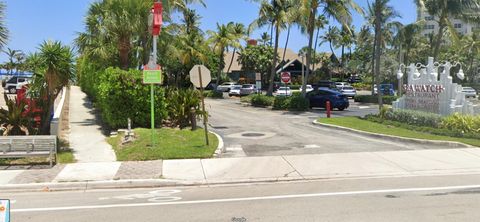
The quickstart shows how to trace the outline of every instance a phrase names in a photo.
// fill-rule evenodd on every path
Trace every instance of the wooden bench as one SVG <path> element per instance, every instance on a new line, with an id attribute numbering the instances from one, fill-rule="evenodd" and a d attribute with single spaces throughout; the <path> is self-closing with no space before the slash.
<path id="1" fill-rule="evenodd" d="M 54 160 L 56 163 L 57 145 L 57 140 L 56 136 L 0 136 L 0 158 L 19 158 L 24 157 L 45 156 L 49 156 L 50 166 L 52 168 Z"/>

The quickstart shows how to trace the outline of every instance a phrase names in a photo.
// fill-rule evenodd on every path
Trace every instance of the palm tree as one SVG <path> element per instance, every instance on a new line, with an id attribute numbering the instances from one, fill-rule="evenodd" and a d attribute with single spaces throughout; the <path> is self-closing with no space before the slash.
<path id="1" fill-rule="evenodd" d="M 271 24 L 275 31 L 275 35 L 274 52 L 278 53 L 279 38 L 281 31 L 285 29 L 290 22 L 294 12 L 295 0 L 273 0 L 270 2 L 263 0 L 260 7 L 259 17 L 249 25 L 249 32 L 254 29 L 259 28 Z M 277 61 L 278 59 L 276 55 L 273 58 L 269 81 L 269 85 L 267 93 L 268 97 L 273 95 L 273 84 L 276 73 Z"/>
<path id="2" fill-rule="evenodd" d="M 5 9 L 6 7 L 4 2 L 0 2 L 0 49 L 4 47 L 6 45 L 8 38 L 8 30 L 5 23 Z"/>
<path id="3" fill-rule="evenodd" d="M 243 24 L 239 23 L 234 23 L 236 24 L 232 24 L 230 28 L 234 38 L 233 38 L 230 46 L 233 47 L 232 57 L 229 65 L 227 71 L 227 73 L 229 73 L 234 60 L 234 56 L 238 48 L 241 48 L 240 41 L 241 39 L 245 39 L 246 31 L 245 27 Z"/>
<path id="4" fill-rule="evenodd" d="M 373 22 L 375 35 L 374 42 L 374 74 L 376 81 L 377 87 L 380 86 L 381 80 L 380 75 L 381 59 L 382 49 L 385 48 L 385 31 L 390 29 L 392 27 L 388 27 L 387 24 L 393 24 L 395 23 L 390 23 L 392 19 L 398 16 L 394 8 L 388 5 L 389 0 L 377 0 L 369 7 L 371 12 L 373 11 Z M 378 98 L 379 108 L 382 109 L 383 107 L 383 102 L 381 90 L 378 90 Z"/>
<path id="5" fill-rule="evenodd" d="M 338 28 L 334 26 L 329 26 L 327 31 L 321 36 L 319 37 L 323 40 L 320 43 L 320 45 L 327 42 L 329 43 L 329 47 L 334 58 L 336 59 L 338 58 L 335 53 L 334 48 L 336 45 L 337 47 L 340 37 L 340 32 Z"/>
<path id="6" fill-rule="evenodd" d="M 224 59 L 225 51 L 231 46 L 236 47 L 240 47 L 237 36 L 232 29 L 235 23 L 231 22 L 226 25 L 223 24 L 221 25 L 217 23 L 217 32 L 211 31 L 207 31 L 210 37 L 208 41 L 213 44 L 213 48 L 214 52 L 218 55 L 219 59 L 219 64 L 217 72 L 217 77 L 216 84 L 218 85 L 220 82 L 223 69 L 225 65 Z"/>
<path id="7" fill-rule="evenodd" d="M 14 69 L 18 69 L 21 65 L 23 62 L 25 55 L 21 50 L 14 50 L 8 47 L 6 51 L 2 51 L 8 56 L 8 61 L 5 65 L 5 67 L 8 73 L 11 74 Z"/>
<path id="8" fill-rule="evenodd" d="M 41 81 L 41 84 L 36 83 L 37 86 L 40 86 L 41 96 L 40 98 L 47 97 L 43 109 L 43 113 L 41 121 L 41 128 L 40 130 L 41 134 L 50 134 L 50 115 L 52 111 L 53 104 L 55 99 L 61 91 L 63 87 L 68 85 L 70 81 L 74 79 L 73 64 L 73 53 L 70 47 L 64 45 L 60 42 L 46 41 L 40 45 L 39 49 L 40 51 L 38 55 L 39 64 L 40 78 L 35 78 L 35 81 Z"/>
<path id="9" fill-rule="evenodd" d="M 405 26 L 401 29 L 399 31 L 395 39 L 396 44 L 398 45 L 400 54 L 402 54 L 403 49 L 405 52 L 404 56 L 401 59 L 403 63 L 408 64 L 410 63 L 410 54 L 412 49 L 416 46 L 418 42 L 420 37 L 421 31 L 422 30 L 420 24 L 416 23 L 412 23 Z"/>
<path id="10" fill-rule="evenodd" d="M 349 10 L 354 9 L 359 12 L 364 12 L 361 8 L 351 0 L 334 1 L 324 0 L 301 0 L 300 13 L 303 15 L 301 24 L 305 25 L 304 26 L 303 31 L 308 37 L 308 42 L 307 62 L 306 66 L 309 67 L 312 61 L 312 51 L 313 41 L 317 15 L 319 11 L 328 18 L 332 18 L 337 21 L 344 26 L 348 27 L 352 19 L 351 14 Z M 306 87 L 307 81 L 304 81 L 302 89 L 302 95 L 306 97 Z M 308 80 L 310 72 L 308 68 L 306 70 L 305 79 Z"/>
<path id="11" fill-rule="evenodd" d="M 475 77 L 477 69 L 474 66 L 474 62 L 477 57 L 478 59 L 478 55 L 480 55 L 480 33 L 478 32 L 474 32 L 473 34 L 468 36 L 464 36 L 461 41 L 461 48 L 463 52 L 469 52 L 466 56 L 468 60 L 468 73 L 471 80 Z"/>
<path id="12" fill-rule="evenodd" d="M 435 21 L 438 23 L 439 27 L 435 40 L 433 57 L 437 59 L 440 51 L 440 47 L 442 43 L 442 36 L 443 38 L 445 27 L 449 31 L 451 35 L 455 37 L 457 33 L 452 24 L 451 19 L 457 18 L 465 21 L 476 20 L 478 21 L 480 6 L 480 1 L 476 0 L 414 0 L 420 10 L 426 10 L 431 16 L 435 16 L 437 20 Z"/>
<path id="13" fill-rule="evenodd" d="M 261 36 L 260 34 L 260 38 L 258 39 L 257 40 L 260 45 L 267 45 L 271 38 L 269 34 L 267 32 L 263 32 Z"/>

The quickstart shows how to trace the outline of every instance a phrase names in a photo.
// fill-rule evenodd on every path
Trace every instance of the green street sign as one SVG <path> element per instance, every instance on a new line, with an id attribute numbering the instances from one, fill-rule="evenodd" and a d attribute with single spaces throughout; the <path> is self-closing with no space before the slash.
<path id="1" fill-rule="evenodd" d="M 144 70 L 143 73 L 143 83 L 146 84 L 162 84 L 163 82 L 162 74 L 161 70 Z"/>

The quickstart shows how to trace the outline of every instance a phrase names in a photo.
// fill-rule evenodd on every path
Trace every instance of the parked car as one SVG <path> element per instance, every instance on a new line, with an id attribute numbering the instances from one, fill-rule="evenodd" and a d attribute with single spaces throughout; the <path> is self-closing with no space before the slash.
<path id="1" fill-rule="evenodd" d="M 278 88 L 278 89 L 276 93 L 277 96 L 290 96 L 292 95 L 292 91 L 291 91 L 290 87 L 282 87 Z"/>
<path id="2" fill-rule="evenodd" d="M 252 84 L 244 84 L 240 90 L 240 96 L 244 96 L 252 94 L 257 92 L 257 90 L 256 85 Z"/>
<path id="3" fill-rule="evenodd" d="M 356 95 L 357 94 L 355 88 L 351 87 L 353 86 L 345 86 L 341 88 L 340 89 L 341 92 L 348 97 L 354 98 Z"/>
<path id="4" fill-rule="evenodd" d="M 348 83 L 344 82 L 336 82 L 335 84 L 337 88 L 341 89 L 342 88 L 346 86 L 350 86 Z"/>
<path id="5" fill-rule="evenodd" d="M 307 93 L 312 91 L 315 89 L 311 86 L 313 85 L 306 85 L 306 91 Z M 302 87 L 301 85 L 299 89 L 301 92 L 303 88 Z"/>
<path id="6" fill-rule="evenodd" d="M 361 77 L 357 75 L 353 75 L 347 79 L 347 82 L 352 83 L 350 84 L 362 82 L 363 81 Z"/>
<path id="7" fill-rule="evenodd" d="M 234 85 L 230 90 L 228 94 L 230 96 L 228 97 L 236 96 L 240 96 L 240 92 L 242 87 L 242 85 Z"/>
<path id="8" fill-rule="evenodd" d="M 390 96 L 394 96 L 395 94 L 394 87 L 393 89 L 393 84 L 380 84 L 380 89 L 382 93 L 382 95 Z M 374 94 L 377 95 L 378 93 L 378 88 L 376 84 L 374 86 Z"/>
<path id="9" fill-rule="evenodd" d="M 31 82 L 31 78 L 23 77 L 18 77 L 14 76 L 3 82 L 2 81 L 2 86 L 7 93 L 15 94 L 17 92 L 17 88 L 18 89 L 22 88 L 20 87 Z"/>
<path id="10" fill-rule="evenodd" d="M 233 82 L 226 82 L 222 84 L 217 87 L 217 91 L 226 92 L 228 92 L 237 84 Z"/>
<path id="11" fill-rule="evenodd" d="M 471 87 L 463 87 L 462 92 L 466 93 L 465 94 L 465 97 L 468 98 L 473 97 L 471 98 L 475 98 L 477 97 L 477 93 L 475 89 Z"/>
<path id="12" fill-rule="evenodd" d="M 342 111 L 349 107 L 349 101 L 347 96 L 342 94 L 342 93 L 334 90 L 326 89 L 318 89 L 307 93 L 307 98 L 309 99 L 310 103 L 310 107 L 318 107 L 325 108 L 326 106 L 326 102 L 330 100 L 331 108 L 333 109 L 335 108 L 341 111 Z"/>
<path id="13" fill-rule="evenodd" d="M 337 88 L 335 82 L 327 80 L 320 80 L 317 84 L 313 84 L 312 87 L 315 89 L 321 88 L 328 89 L 335 89 Z"/>
<path id="14" fill-rule="evenodd" d="M 217 88 L 217 84 L 212 82 L 210 83 L 203 89 L 208 90 L 216 90 Z"/>

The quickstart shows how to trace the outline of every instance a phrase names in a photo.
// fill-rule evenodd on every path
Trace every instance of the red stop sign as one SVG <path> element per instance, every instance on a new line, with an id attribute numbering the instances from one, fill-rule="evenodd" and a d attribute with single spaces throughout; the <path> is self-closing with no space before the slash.
<path id="1" fill-rule="evenodd" d="M 291 76 L 289 72 L 282 72 L 281 75 L 281 79 L 283 83 L 289 83 L 291 79 Z"/>

